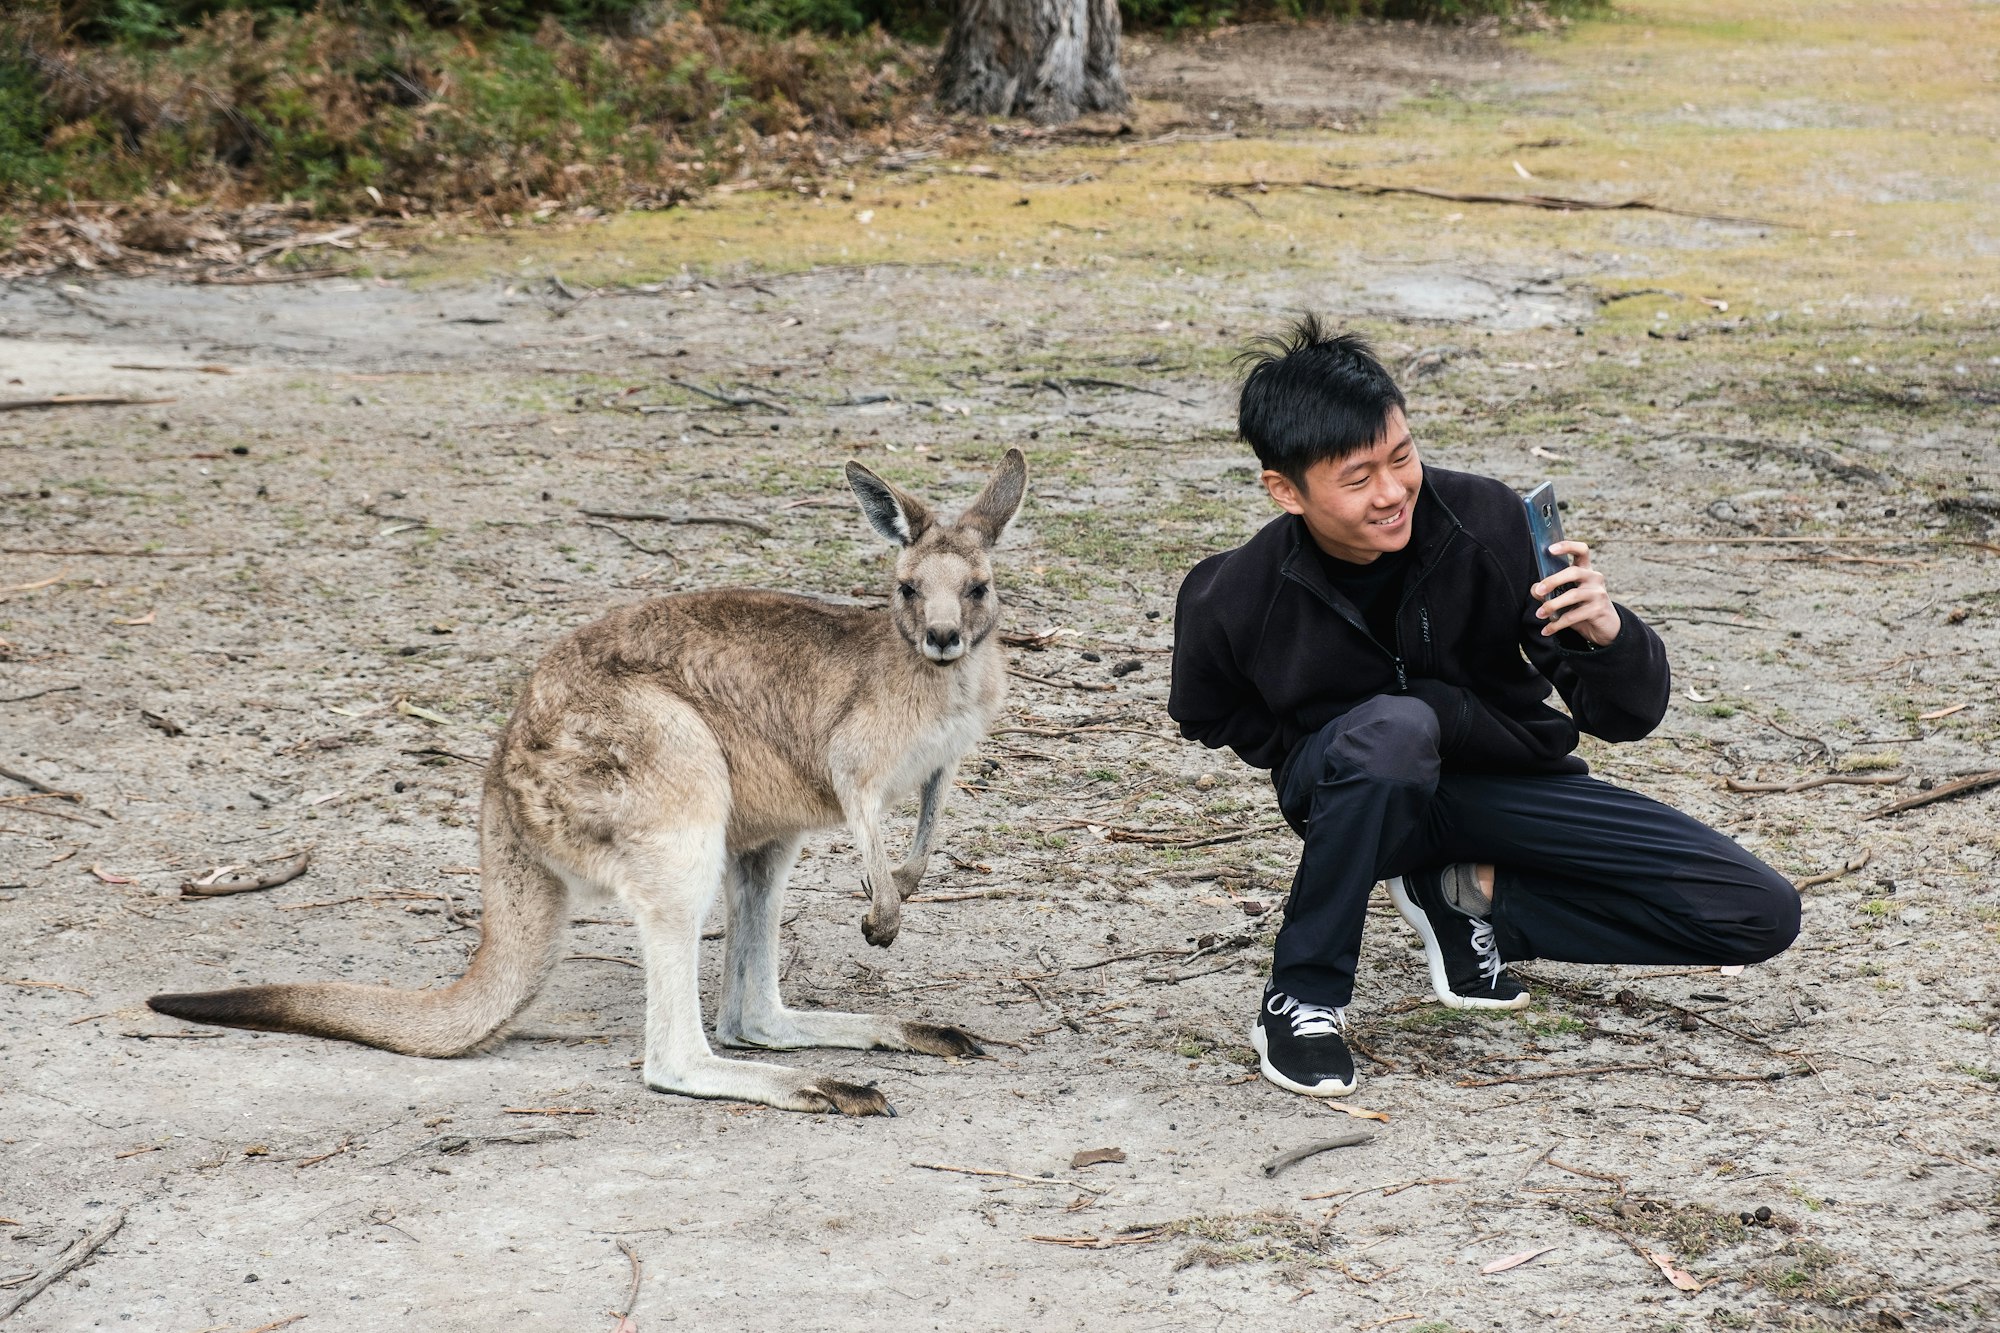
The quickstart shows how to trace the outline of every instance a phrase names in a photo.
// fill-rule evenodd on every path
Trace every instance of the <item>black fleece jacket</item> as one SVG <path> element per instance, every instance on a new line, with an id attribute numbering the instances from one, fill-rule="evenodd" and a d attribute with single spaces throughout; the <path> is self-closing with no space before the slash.
<path id="1" fill-rule="evenodd" d="M 1619 605 L 1620 632 L 1611 644 L 1598 650 L 1570 631 L 1545 639 L 1529 588 L 1538 578 L 1524 504 L 1508 485 L 1493 479 L 1426 466 L 1413 516 L 1412 553 L 1389 645 L 1376 641 L 1351 603 L 1329 583 L 1302 518 L 1281 514 L 1244 545 L 1198 563 L 1179 591 L 1169 712 L 1185 736 L 1212 748 L 1230 747 L 1251 766 L 1276 770 L 1277 779 L 1298 742 L 1377 694 L 1407 694 L 1428 703 L 1439 716 L 1441 755 L 1446 772 L 1577 773 L 1587 768 L 1573 753 L 1581 729 L 1610 742 L 1643 738 L 1663 719 L 1671 692 L 1665 648 L 1650 626 Z M 1545 703 L 1552 683 L 1571 711 L 1567 717 Z"/>

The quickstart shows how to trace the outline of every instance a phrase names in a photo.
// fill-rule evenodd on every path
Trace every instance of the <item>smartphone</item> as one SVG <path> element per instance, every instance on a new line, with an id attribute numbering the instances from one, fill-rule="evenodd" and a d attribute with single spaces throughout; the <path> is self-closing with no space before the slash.
<path id="1" fill-rule="evenodd" d="M 1544 580 L 1570 566 L 1570 558 L 1550 554 L 1548 547 L 1565 539 L 1558 500 L 1553 481 L 1544 481 L 1525 497 L 1530 534 L 1534 545 L 1538 572 L 1537 581 Z"/>

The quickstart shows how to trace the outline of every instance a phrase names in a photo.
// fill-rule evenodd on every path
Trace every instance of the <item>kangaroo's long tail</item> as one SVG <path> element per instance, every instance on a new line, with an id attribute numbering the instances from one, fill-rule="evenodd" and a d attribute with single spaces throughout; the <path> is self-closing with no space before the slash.
<path id="1" fill-rule="evenodd" d="M 482 821 L 482 938 L 466 974 L 452 985 L 432 992 L 340 983 L 262 985 L 218 991 L 155 995 L 146 1002 L 155 1011 L 192 1022 L 338 1038 L 415 1056 L 446 1057 L 472 1052 L 498 1035 L 542 988 L 555 964 L 566 915 L 567 891 L 560 879 L 526 853 L 500 804 L 489 791 Z"/>

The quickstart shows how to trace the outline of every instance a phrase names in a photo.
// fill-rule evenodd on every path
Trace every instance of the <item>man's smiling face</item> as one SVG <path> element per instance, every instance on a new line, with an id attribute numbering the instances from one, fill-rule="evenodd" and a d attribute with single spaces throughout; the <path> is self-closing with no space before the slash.
<path id="1" fill-rule="evenodd" d="M 1421 463 L 1402 408 L 1392 406 L 1374 443 L 1341 458 L 1322 460 L 1306 469 L 1303 489 L 1275 470 L 1265 470 L 1261 477 L 1273 499 L 1286 511 L 1302 516 L 1318 547 L 1338 559 L 1359 564 L 1371 563 L 1382 554 L 1402 550 L 1410 541 L 1413 509 L 1422 483 Z"/>

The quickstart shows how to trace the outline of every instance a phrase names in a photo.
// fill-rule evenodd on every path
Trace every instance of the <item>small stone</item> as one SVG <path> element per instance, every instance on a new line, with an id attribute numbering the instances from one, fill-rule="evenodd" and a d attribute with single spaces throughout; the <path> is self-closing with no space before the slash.
<path id="1" fill-rule="evenodd" d="M 1754 1214 L 1757 1221 L 1763 1224 L 1768 1224 L 1771 1220 L 1773 1216 L 1772 1208 L 1765 1206 L 1761 1206 L 1756 1209 Z"/>
<path id="2" fill-rule="evenodd" d="M 1196 778 L 1194 784 L 1197 790 L 1206 791 L 1213 790 L 1218 784 L 1219 780 L 1214 773 L 1203 773 Z"/>

